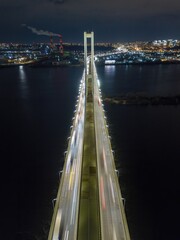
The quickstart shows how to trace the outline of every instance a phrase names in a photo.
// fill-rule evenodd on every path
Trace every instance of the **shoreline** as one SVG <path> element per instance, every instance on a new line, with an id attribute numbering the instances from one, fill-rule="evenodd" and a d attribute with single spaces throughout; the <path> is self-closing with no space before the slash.
<path id="1" fill-rule="evenodd" d="M 145 106 L 150 105 L 156 106 L 157 105 L 179 105 L 180 103 L 180 95 L 172 96 L 157 96 L 151 97 L 145 96 L 135 95 L 133 96 L 122 96 L 106 97 L 104 98 L 104 102 L 112 104 L 127 105 L 141 105 Z"/>

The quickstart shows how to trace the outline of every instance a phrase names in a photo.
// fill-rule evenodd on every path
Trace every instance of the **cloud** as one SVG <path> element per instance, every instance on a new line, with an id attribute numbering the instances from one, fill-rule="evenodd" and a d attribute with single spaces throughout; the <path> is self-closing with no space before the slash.
<path id="1" fill-rule="evenodd" d="M 62 0 L 49 0 L 49 1 L 54 3 L 57 4 L 62 4 L 66 1 Z"/>
<path id="2" fill-rule="evenodd" d="M 152 33 L 159 21 L 159 26 L 167 32 L 171 31 L 171 29 L 166 27 L 169 20 L 169 24 L 176 25 L 179 29 L 179 23 L 180 1 L 178 0 L 132 0 L 73 0 L 0 0 L 0 26 L 4 33 L 8 27 L 10 33 L 11 29 L 16 29 L 24 22 L 28 23 L 24 27 L 34 34 L 41 36 L 58 36 L 57 32 L 70 39 L 74 39 L 84 31 L 88 29 L 98 30 L 96 31 L 100 35 L 101 31 L 104 37 L 106 34 L 108 38 L 112 38 L 123 31 L 125 32 L 120 35 L 129 35 L 131 31 L 134 35 L 139 32 L 145 34 L 147 26 L 152 26 Z M 141 27 L 142 23 L 146 23 L 146 27 Z M 175 34 L 179 34 L 178 29 Z M 51 29 L 51 32 L 45 29 Z M 11 21 L 7 21 L 7 19 L 11 19 Z M 28 35 L 27 32 L 23 32 Z"/>

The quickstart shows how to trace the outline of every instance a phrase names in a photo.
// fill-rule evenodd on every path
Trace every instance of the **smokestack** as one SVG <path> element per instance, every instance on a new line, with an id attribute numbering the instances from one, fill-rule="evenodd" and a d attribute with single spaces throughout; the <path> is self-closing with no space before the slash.
<path id="1" fill-rule="evenodd" d="M 25 27 L 30 30 L 35 34 L 38 35 L 50 36 L 50 47 L 52 51 L 54 48 L 53 40 L 52 37 L 60 37 L 60 44 L 59 51 L 62 56 L 63 56 L 64 52 L 62 39 L 62 35 L 55 33 L 44 30 L 39 30 L 31 26 L 25 25 L 27 24 L 22 24 L 23 27 Z"/>
<path id="2" fill-rule="evenodd" d="M 50 39 L 50 47 L 52 51 L 54 48 L 53 39 L 51 34 Z"/>
<path id="3" fill-rule="evenodd" d="M 62 35 L 59 35 L 60 39 L 60 46 L 59 50 L 61 55 L 63 56 L 64 52 L 63 46 L 62 43 L 63 43 L 62 39 Z"/>

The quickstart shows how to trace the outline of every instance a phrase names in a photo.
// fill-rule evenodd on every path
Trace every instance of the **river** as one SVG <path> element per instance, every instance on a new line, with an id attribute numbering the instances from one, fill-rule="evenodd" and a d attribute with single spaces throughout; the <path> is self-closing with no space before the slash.
<path id="1" fill-rule="evenodd" d="M 0 69 L 0 131 L 1 149 L 0 153 L 2 185 L 1 194 L 3 202 L 1 206 L 2 231 L 1 235 L 4 239 L 31 240 L 36 239 L 40 240 L 47 239 L 48 232 L 53 210 L 52 205 L 52 199 L 56 197 L 59 180 L 59 171 L 63 168 L 64 152 L 67 147 L 67 138 L 69 134 L 80 81 L 83 69 L 79 67 L 45 68 L 18 67 Z M 179 185 L 180 127 L 180 106 L 130 106 L 105 103 L 105 106 L 113 148 L 115 152 L 116 165 L 120 172 L 120 183 L 123 196 L 126 200 L 125 208 L 132 240 L 162 240 L 170 239 L 175 240 L 179 239 L 178 225 L 179 221 L 179 201 L 178 197 Z M 141 93 L 154 96 L 158 95 L 171 96 L 180 94 L 180 65 L 154 65 L 132 66 L 105 66 L 97 68 L 102 90 L 103 96 L 113 96 L 123 94 Z"/>

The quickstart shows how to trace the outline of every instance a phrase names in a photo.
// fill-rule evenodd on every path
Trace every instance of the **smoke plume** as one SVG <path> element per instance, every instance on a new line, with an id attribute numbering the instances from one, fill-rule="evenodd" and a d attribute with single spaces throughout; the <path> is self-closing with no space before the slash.
<path id="1" fill-rule="evenodd" d="M 26 25 L 27 24 L 22 24 L 22 26 L 27 28 L 28 29 L 32 31 L 32 33 L 33 33 L 37 35 L 51 36 L 55 36 L 59 37 L 60 35 L 60 34 L 55 33 L 44 30 L 39 30 L 34 27 Z"/>

